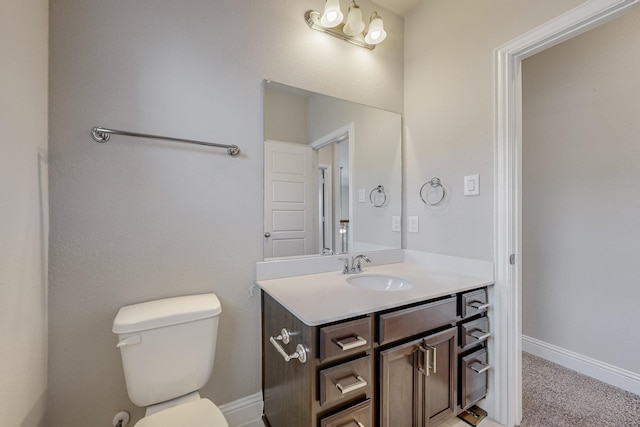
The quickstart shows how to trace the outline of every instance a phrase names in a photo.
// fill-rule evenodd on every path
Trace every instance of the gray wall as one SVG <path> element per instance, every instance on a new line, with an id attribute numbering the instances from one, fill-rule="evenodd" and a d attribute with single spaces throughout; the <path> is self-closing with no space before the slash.
<path id="1" fill-rule="evenodd" d="M 640 125 L 638 118 L 640 103 L 640 57 L 637 52 L 640 35 L 640 8 L 628 15 L 528 59 L 523 64 L 523 334 L 640 374 L 640 347 L 634 331 L 639 322 L 640 281 L 637 270 L 640 247 Z"/>
<path id="2" fill-rule="evenodd" d="M 307 8 L 321 9 L 325 2 L 194 0 L 183 2 L 163 0 L 58 0 L 51 3 L 50 118 L 51 179 L 50 370 L 49 427 L 108 426 L 117 410 L 132 409 L 135 420 L 141 416 L 127 398 L 115 336 L 111 332 L 112 320 L 120 306 L 152 299 L 204 292 L 217 292 L 223 307 L 214 373 L 202 394 L 220 405 L 260 391 L 259 298 L 248 296 L 254 276 L 254 263 L 262 258 L 263 78 L 391 110 L 403 110 L 403 20 L 380 8 L 389 37 L 373 53 L 309 29 L 302 18 Z M 95 144 L 88 135 L 95 125 L 239 145 L 244 153 L 234 160 L 220 150 L 114 136 L 109 144 Z M 360 1 L 362 10 L 374 9 L 368 1 Z"/>
<path id="3" fill-rule="evenodd" d="M 405 199 L 406 208 L 403 215 L 419 216 L 419 233 L 406 235 L 406 247 L 411 249 L 493 261 L 493 170 L 494 90 L 493 59 L 494 49 L 537 26 L 581 3 L 581 0 L 538 1 L 534 0 L 430 0 L 423 2 L 408 14 L 405 23 Z M 433 208 L 426 207 L 419 197 L 420 186 L 435 176 L 441 178 L 449 194 L 441 206 Z M 480 196 L 463 197 L 463 176 L 480 174 Z"/>
<path id="4" fill-rule="evenodd" d="M 264 140 L 271 140 L 305 144 L 308 144 L 307 105 L 307 98 L 294 93 L 285 93 L 281 91 L 271 90 L 266 86 L 264 94 Z"/>
<path id="5" fill-rule="evenodd" d="M 43 426 L 47 391 L 47 235 L 48 231 L 47 136 L 48 1 L 1 1 L 0 4 L 0 109 L 0 293 L 0 424 L 9 427 L 28 427 Z"/>

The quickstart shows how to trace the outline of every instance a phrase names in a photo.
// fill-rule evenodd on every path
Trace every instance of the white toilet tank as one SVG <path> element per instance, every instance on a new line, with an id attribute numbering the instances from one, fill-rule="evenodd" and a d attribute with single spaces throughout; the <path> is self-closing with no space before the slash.
<path id="1" fill-rule="evenodd" d="M 145 407 L 172 399 L 201 389 L 208 381 L 212 373 L 217 339 L 218 317 L 221 312 L 220 302 L 215 294 L 204 294 L 169 298 L 122 307 L 114 320 L 112 331 L 118 335 L 127 390 L 131 401 L 138 406 Z"/>

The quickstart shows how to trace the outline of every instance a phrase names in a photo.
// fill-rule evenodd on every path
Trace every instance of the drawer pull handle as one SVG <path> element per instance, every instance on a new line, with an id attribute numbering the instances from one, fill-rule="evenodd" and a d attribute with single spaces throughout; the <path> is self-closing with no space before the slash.
<path id="1" fill-rule="evenodd" d="M 289 342 L 288 333 L 287 334 L 286 341 L 283 336 L 284 334 L 277 337 L 270 336 L 269 340 L 274 347 L 282 356 L 286 362 L 288 362 L 293 359 L 298 359 L 300 363 L 304 364 L 307 360 L 306 350 L 302 344 L 297 344 L 295 353 L 288 354 L 282 347 L 278 341 L 287 342 Z M 285 328 L 282 333 L 286 332 Z"/>
<path id="2" fill-rule="evenodd" d="M 424 368 L 419 368 L 419 371 L 427 377 L 428 377 L 431 369 L 432 369 L 434 374 L 438 373 L 437 372 L 436 364 L 437 362 L 437 349 L 429 344 L 423 343 L 427 348 L 420 346 L 417 348 L 422 352 L 423 358 L 423 364 Z M 431 349 L 433 352 L 433 365 L 430 366 L 430 359 Z"/>
<path id="3" fill-rule="evenodd" d="M 425 344 L 429 349 L 433 350 L 433 367 L 432 365 L 433 373 L 436 374 L 437 372 L 437 348 L 425 343 Z M 429 367 L 427 364 L 427 373 L 429 368 Z"/>
<path id="4" fill-rule="evenodd" d="M 347 351 L 361 346 L 367 345 L 367 340 L 361 336 L 357 336 L 353 341 L 346 342 L 346 343 L 339 340 L 335 342 L 343 351 Z"/>
<path id="5" fill-rule="evenodd" d="M 479 362 L 472 363 L 474 364 L 469 365 L 469 368 L 477 373 L 483 373 L 489 370 L 491 367 L 490 365 L 486 365 Z"/>
<path id="6" fill-rule="evenodd" d="M 429 361 L 429 359 L 428 350 L 419 345 L 418 349 L 422 354 L 422 366 L 418 365 L 418 371 L 422 374 L 426 376 L 430 375 L 429 374 L 428 369 L 423 368 L 426 366 L 428 367 Z"/>
<path id="7" fill-rule="evenodd" d="M 484 310 L 490 307 L 490 304 L 488 303 L 483 303 L 479 301 L 474 301 L 469 303 L 466 305 L 477 310 Z"/>
<path id="8" fill-rule="evenodd" d="M 476 329 L 467 334 L 479 341 L 483 341 L 487 339 L 492 335 L 490 332 L 486 332 L 480 329 Z"/>
<path id="9" fill-rule="evenodd" d="M 368 383 L 365 379 L 358 375 L 359 376 L 356 376 L 357 381 L 354 383 L 350 385 L 346 386 L 342 386 L 342 384 L 338 383 L 337 382 L 336 386 L 341 393 L 343 395 L 362 388 L 366 387 Z"/>

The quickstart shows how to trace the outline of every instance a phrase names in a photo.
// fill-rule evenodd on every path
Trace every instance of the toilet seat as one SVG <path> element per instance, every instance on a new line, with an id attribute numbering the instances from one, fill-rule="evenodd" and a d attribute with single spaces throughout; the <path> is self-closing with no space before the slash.
<path id="1" fill-rule="evenodd" d="M 143 418 L 134 427 L 174 427 L 178 426 L 201 427 L 229 427 L 221 411 L 214 403 L 207 399 L 202 398 L 194 401 L 190 401 L 158 412 Z"/>

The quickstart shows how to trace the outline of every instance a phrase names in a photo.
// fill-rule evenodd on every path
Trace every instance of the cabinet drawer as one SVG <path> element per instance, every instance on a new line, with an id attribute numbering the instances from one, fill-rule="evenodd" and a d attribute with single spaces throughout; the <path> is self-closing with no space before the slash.
<path id="1" fill-rule="evenodd" d="M 320 405 L 338 401 L 347 398 L 352 398 L 360 394 L 372 394 L 372 357 L 368 355 L 363 357 L 347 362 L 331 368 L 321 370 L 319 373 L 320 401 Z"/>
<path id="2" fill-rule="evenodd" d="M 485 347 L 479 350 L 461 358 L 461 394 L 461 406 L 463 410 L 468 408 L 485 396 L 487 391 L 487 381 L 488 371 L 490 367 L 487 362 L 487 351 Z"/>
<path id="3" fill-rule="evenodd" d="M 460 325 L 460 345 L 462 349 L 468 349 L 474 345 L 484 341 L 491 336 L 489 325 L 489 321 L 487 317 L 483 317 L 472 321 L 464 323 Z"/>
<path id="4" fill-rule="evenodd" d="M 320 420 L 320 427 L 373 427 L 373 421 L 371 399 L 367 399 L 366 401 L 349 407 L 331 416 L 325 417 Z"/>
<path id="5" fill-rule="evenodd" d="M 380 315 L 378 319 L 379 343 L 384 344 L 425 332 L 444 325 L 450 324 L 456 321 L 456 297 L 454 296 L 449 298 L 431 303 Z"/>
<path id="6" fill-rule="evenodd" d="M 320 328 L 319 337 L 319 355 L 320 363 L 339 357 L 355 354 L 371 348 L 372 337 L 371 318 L 367 317 Z"/>
<path id="7" fill-rule="evenodd" d="M 462 294 L 461 297 L 461 318 L 466 318 L 487 311 L 489 305 L 488 303 L 487 290 L 485 289 L 478 290 Z"/>

